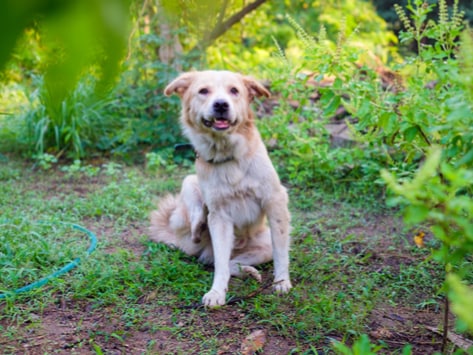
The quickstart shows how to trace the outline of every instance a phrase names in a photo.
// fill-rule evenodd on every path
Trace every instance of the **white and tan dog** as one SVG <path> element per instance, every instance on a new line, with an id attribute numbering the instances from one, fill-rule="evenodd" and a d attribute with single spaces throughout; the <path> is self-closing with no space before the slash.
<path id="1" fill-rule="evenodd" d="M 288 292 L 291 287 L 289 273 L 290 215 L 288 209 L 288 197 L 270 160 L 267 151 L 255 126 L 253 113 L 249 105 L 255 96 L 270 96 L 266 88 L 252 78 L 226 71 L 196 71 L 182 74 L 168 85 L 164 91 L 165 95 L 178 94 L 182 102 L 181 124 L 184 133 L 191 142 L 197 154 L 196 165 L 197 174 L 188 176 L 184 180 L 179 196 L 168 196 L 161 201 L 158 209 L 151 214 L 151 233 L 154 240 L 179 248 L 187 254 L 197 256 L 201 262 L 213 264 L 215 271 L 212 287 L 202 298 L 203 305 L 212 307 L 224 304 L 230 275 L 241 277 L 249 275 L 261 281 L 261 276 L 254 266 L 274 259 L 274 289 L 280 293 Z"/>

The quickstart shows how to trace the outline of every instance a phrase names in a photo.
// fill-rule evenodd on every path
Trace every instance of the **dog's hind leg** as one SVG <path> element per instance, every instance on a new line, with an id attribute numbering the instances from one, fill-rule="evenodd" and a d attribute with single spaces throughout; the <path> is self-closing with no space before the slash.
<path id="1" fill-rule="evenodd" d="M 265 229 L 249 240 L 247 245 L 243 249 L 235 251 L 235 256 L 230 261 L 230 272 L 232 276 L 243 278 L 250 276 L 260 282 L 262 281 L 261 276 L 257 269 L 251 265 L 258 265 L 272 260 L 272 249 L 270 232 L 268 228 Z"/>
<path id="2" fill-rule="evenodd" d="M 202 196 L 199 185 L 197 175 L 189 175 L 183 181 L 180 198 L 187 210 L 191 227 L 191 238 L 193 242 L 198 243 L 202 240 L 203 233 L 207 233 L 208 228 L 207 225 L 207 218 L 208 212 L 207 208 L 203 202 Z"/>

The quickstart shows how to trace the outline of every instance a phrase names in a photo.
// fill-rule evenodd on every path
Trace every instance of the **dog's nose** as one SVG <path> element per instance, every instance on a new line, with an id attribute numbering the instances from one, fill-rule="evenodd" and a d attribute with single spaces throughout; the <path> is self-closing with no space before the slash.
<path id="1" fill-rule="evenodd" d="M 229 106 L 228 102 L 224 100 L 216 100 L 213 104 L 213 105 L 214 112 L 221 114 L 228 112 Z"/>

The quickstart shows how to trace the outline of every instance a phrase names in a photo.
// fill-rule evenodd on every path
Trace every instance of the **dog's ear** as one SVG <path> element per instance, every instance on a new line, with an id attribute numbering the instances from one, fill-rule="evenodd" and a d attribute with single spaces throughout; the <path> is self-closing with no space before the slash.
<path id="1" fill-rule="evenodd" d="M 191 72 L 187 72 L 182 74 L 175 79 L 165 88 L 164 93 L 166 96 L 170 96 L 175 93 L 182 97 L 185 92 L 189 87 L 194 78 L 195 74 L 195 73 Z"/>
<path id="2" fill-rule="evenodd" d="M 242 78 L 244 82 L 249 91 L 250 95 L 250 99 L 252 99 L 255 97 L 262 97 L 260 96 L 270 97 L 271 95 L 264 85 L 254 79 L 254 78 L 246 76 Z"/>

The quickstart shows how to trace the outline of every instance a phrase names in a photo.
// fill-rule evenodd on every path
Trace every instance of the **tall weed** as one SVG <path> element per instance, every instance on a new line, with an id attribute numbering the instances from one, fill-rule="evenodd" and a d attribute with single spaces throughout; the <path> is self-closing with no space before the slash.
<path id="1" fill-rule="evenodd" d="M 273 120 L 262 125 L 265 139 L 276 143 L 274 153 L 285 162 L 280 168 L 283 174 L 296 184 L 308 187 L 325 184 L 340 188 L 345 181 L 349 183 L 348 190 L 372 191 L 373 182 L 383 185 L 378 172 L 385 167 L 396 173 L 398 177 L 410 178 L 424 159 L 429 148 L 434 144 L 444 147 L 447 159 L 457 166 L 464 166 L 473 163 L 473 119 L 468 80 L 471 76 L 470 58 L 473 52 L 473 41 L 467 30 L 461 37 L 463 45 L 459 46 L 459 37 L 463 29 L 462 12 L 441 13 L 437 22 L 427 19 L 426 14 L 433 10 L 432 6 L 425 6 L 422 1 L 416 0 L 408 7 L 409 17 L 402 8 L 397 9 L 402 21 L 407 27 L 407 32 L 401 35 L 401 41 L 417 41 L 420 51 L 400 63 L 395 63 L 389 68 L 377 60 L 367 61 L 360 51 L 352 42 L 357 32 L 347 33 L 342 26 L 336 43 L 328 43 L 322 27 L 317 35 L 312 36 L 293 23 L 304 45 L 304 57 L 300 62 L 291 63 L 286 58 L 282 59 L 284 67 L 280 73 L 275 73 L 274 88 L 284 98 L 275 110 Z M 329 121 L 333 123 L 346 123 L 356 144 L 348 147 L 334 147 L 326 125 Z M 440 10 L 444 9 L 445 0 L 440 0 Z M 343 110 L 348 111 L 344 118 L 339 115 Z"/>
<path id="2" fill-rule="evenodd" d="M 121 123 L 119 118 L 113 121 L 103 119 L 102 112 L 106 104 L 110 102 L 111 98 L 97 98 L 94 94 L 95 79 L 91 76 L 83 78 L 78 84 L 74 91 L 68 94 L 64 100 L 58 105 L 54 105 L 50 100 L 49 92 L 41 76 L 36 76 L 35 81 L 36 89 L 29 96 L 30 109 L 18 118 L 23 128 L 18 135 L 18 141 L 31 154 L 40 154 L 49 153 L 58 157 L 64 155 L 69 158 L 79 158 L 84 156 L 88 148 L 101 148 L 103 138 L 115 130 Z"/>

